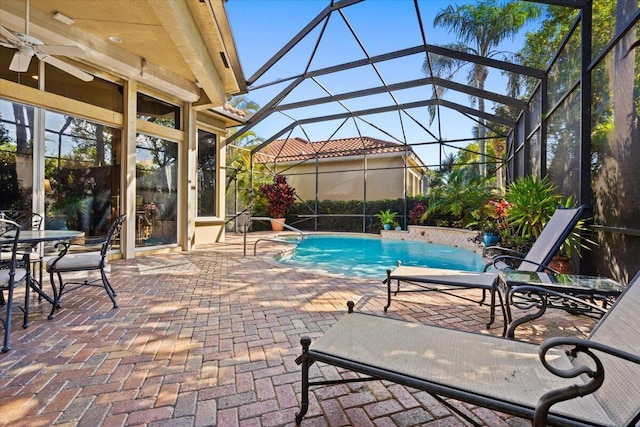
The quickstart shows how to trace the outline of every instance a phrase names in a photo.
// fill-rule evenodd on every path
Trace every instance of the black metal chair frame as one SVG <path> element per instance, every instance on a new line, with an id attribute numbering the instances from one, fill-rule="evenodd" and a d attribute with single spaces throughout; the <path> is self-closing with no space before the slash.
<path id="1" fill-rule="evenodd" d="M 309 408 L 309 387 L 367 381 L 384 380 L 423 390 L 471 424 L 479 426 L 478 422 L 444 398 L 450 398 L 532 420 L 532 425 L 536 427 L 551 425 L 574 426 L 592 426 L 601 424 L 594 421 L 590 422 L 572 417 L 561 410 L 557 411 L 552 408 L 555 404 L 590 395 L 600 389 L 604 385 L 606 368 L 608 378 L 627 377 L 632 385 L 635 378 L 616 362 L 611 362 L 615 359 L 640 364 L 640 355 L 629 351 L 627 343 L 617 341 L 614 336 L 607 340 L 594 337 L 599 329 L 608 330 L 604 325 L 608 318 L 624 300 L 625 295 L 633 286 L 640 287 L 640 272 L 611 309 L 594 328 L 588 339 L 570 337 L 555 337 L 547 340 L 538 347 L 539 365 L 538 371 L 547 371 L 560 378 L 583 378 L 584 382 L 557 389 L 549 389 L 535 402 L 522 403 L 508 398 L 491 397 L 491 393 L 482 393 L 465 388 L 466 379 L 452 378 L 448 381 L 404 373 L 399 365 L 394 368 L 393 360 L 361 362 L 355 355 L 345 357 L 344 347 L 333 352 L 325 349 L 314 350 L 311 338 L 307 336 L 301 337 L 302 354 L 295 360 L 302 370 L 300 411 L 295 414 L 296 425 L 300 425 Z M 365 377 L 310 381 L 309 369 L 316 361 L 366 375 Z M 424 355 L 424 364 L 440 359 L 438 353 L 431 354 L 429 342 L 413 341 L 409 348 L 392 349 L 400 354 L 405 351 L 411 354 Z M 562 367 L 548 360 L 548 353 L 564 351 L 576 361 L 571 368 Z M 359 315 L 382 320 L 378 322 L 410 324 L 411 322 L 368 314 L 353 314 L 354 303 L 349 300 L 347 317 Z M 636 400 L 631 405 L 632 419 L 624 425 L 635 426 L 640 422 L 640 403 Z M 631 303 L 619 309 L 621 313 L 633 312 L 638 291 L 634 291 Z M 484 377 L 480 380 L 489 391 L 492 385 L 490 378 L 498 378 L 496 382 L 504 381 L 498 376 Z M 412 329 L 419 328 L 439 329 L 445 334 L 447 329 L 434 326 L 416 324 Z M 488 341 L 510 341 L 505 338 L 495 337 L 483 337 Z M 368 322 L 355 322 L 356 328 L 369 328 Z M 458 347 L 456 351 L 473 353 L 476 349 Z M 517 346 L 537 346 L 531 343 L 519 342 Z M 476 333 L 457 331 L 456 333 L 472 336 Z M 521 385 L 516 381 L 511 381 L 515 388 Z M 612 347 L 610 343 L 620 344 L 619 348 Z M 533 371 L 534 363 L 533 358 L 529 364 Z M 398 363 L 402 363 L 402 356 L 397 356 Z M 452 338 L 451 346 L 456 346 L 456 341 Z M 355 335 L 363 332 L 354 330 Z M 618 369 L 619 373 L 609 371 Z M 390 337 L 388 342 L 395 342 Z M 627 334 L 634 332 L 628 329 Z M 330 334 L 331 329 L 324 333 Z"/>
<path id="2" fill-rule="evenodd" d="M 77 262 L 77 267 L 65 264 L 68 259 L 64 259 L 73 243 L 71 242 L 60 242 L 55 245 L 62 248 L 56 257 L 48 262 L 46 268 L 50 275 L 54 296 L 54 302 L 50 317 L 52 317 L 55 311 L 61 306 L 60 301 L 63 294 L 84 286 L 92 286 L 103 287 L 113 304 L 113 308 L 119 308 L 115 298 L 117 294 L 107 277 L 105 270 L 107 260 L 107 256 L 120 232 L 124 222 L 126 219 L 126 215 L 121 215 L 112 223 L 106 237 L 97 241 L 91 237 L 85 244 L 101 244 L 100 256 L 99 263 L 89 266 Z M 100 278 L 92 280 L 87 279 L 81 282 L 63 282 L 62 273 L 79 272 L 83 271 L 100 271 Z M 89 256 L 85 254 L 73 255 L 76 259 Z M 59 285 L 56 290 L 56 284 L 55 276 L 57 276 Z"/>
<path id="3" fill-rule="evenodd" d="M 11 255 L 5 259 L 0 259 L 0 269 L 4 269 L 8 270 L 6 283 L 0 283 L 0 306 L 6 306 L 6 312 L 5 317 L 0 319 L 4 329 L 3 345 L 1 351 L 6 353 L 10 348 L 11 321 L 14 307 L 13 300 L 14 289 L 19 286 L 21 282 L 26 281 L 24 306 L 18 306 L 24 314 L 23 327 L 28 327 L 30 278 L 29 269 L 30 263 L 27 255 L 21 253 L 19 249 L 19 239 L 21 227 L 19 223 L 5 219 L 0 218 L 0 237 L 2 237 L 2 250 L 10 251 Z M 17 276 L 20 269 L 25 270 L 24 275 Z M 14 233 L 9 237 L 3 237 L 8 233 Z M 4 298 L 4 291 L 7 291 L 7 298 Z"/>
<path id="4" fill-rule="evenodd" d="M 547 267 L 566 239 L 570 235 L 586 209 L 587 205 L 582 205 L 576 208 L 567 208 L 559 207 L 555 214 L 572 215 L 563 226 L 559 233 L 559 237 L 552 241 L 543 237 L 545 231 L 554 218 L 547 223 L 539 241 L 544 243 L 539 245 L 535 244 L 526 255 L 506 248 L 496 247 L 485 248 L 483 254 L 493 254 L 482 272 L 475 272 L 478 276 L 492 274 L 490 268 L 512 268 L 517 265 L 519 269 L 534 271 L 552 270 Z M 495 319 L 496 293 L 499 297 L 502 313 L 505 313 L 505 302 L 497 291 L 497 275 L 491 285 L 484 284 L 477 280 L 465 278 L 464 283 L 457 282 L 453 276 L 450 281 L 443 281 L 442 277 L 434 274 L 434 278 L 429 278 L 428 270 L 438 270 L 425 268 L 423 274 L 415 277 L 398 275 L 395 270 L 387 270 L 387 276 L 382 283 L 387 285 L 387 302 L 384 308 L 385 313 L 391 305 L 392 294 L 412 292 L 429 292 L 438 291 L 467 300 L 471 299 L 449 292 L 466 289 L 482 289 L 482 297 L 479 301 L 471 300 L 482 305 L 486 299 L 486 292 L 490 292 L 490 316 L 487 328 L 491 326 Z M 401 282 L 414 287 L 406 289 L 401 289 Z M 507 331 L 507 326 L 504 322 L 503 329 L 503 336 Z M 392 283 L 395 279 L 396 287 L 392 290 Z M 470 272 L 461 272 L 467 277 Z M 546 231 L 551 234 L 551 230 Z"/>
<path id="5" fill-rule="evenodd" d="M 40 230 L 43 223 L 43 216 L 37 213 L 27 210 L 0 210 L 0 219 L 7 219 L 20 225 L 22 230 Z M 43 250 L 39 244 L 34 245 L 18 244 L 18 250 L 29 257 L 30 266 L 29 273 L 38 271 L 39 275 L 36 281 L 32 276 L 30 279 L 36 282 L 41 291 L 42 290 Z M 0 292 L 0 305 L 4 304 L 3 295 Z"/>

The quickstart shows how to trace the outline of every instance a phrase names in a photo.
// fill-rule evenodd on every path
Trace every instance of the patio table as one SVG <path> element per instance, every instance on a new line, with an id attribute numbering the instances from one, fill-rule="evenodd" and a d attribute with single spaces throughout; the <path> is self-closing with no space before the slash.
<path id="1" fill-rule="evenodd" d="M 38 244 L 43 242 L 62 241 L 67 241 L 84 236 L 84 232 L 75 230 L 20 230 L 19 243 L 28 244 L 34 247 Z M 51 283 L 53 294 L 53 298 L 45 293 L 42 288 L 41 278 L 43 274 L 40 274 L 40 280 L 35 279 L 29 271 L 30 278 L 26 281 L 29 283 L 29 287 L 53 306 L 57 295 L 57 291 L 53 283 Z M 54 317 L 55 306 L 47 318 L 51 319 Z M 8 233 L 0 239 L 7 239 L 11 238 L 11 233 Z M 27 317 L 28 319 L 28 307 L 26 307 Z M 28 322 L 22 327 L 28 327 Z M 40 269 L 42 269 L 42 262 L 40 262 Z"/>
<path id="2" fill-rule="evenodd" d="M 506 322 L 509 326 L 506 336 L 513 339 L 516 328 L 523 323 L 536 319 L 543 315 L 548 307 L 562 309 L 574 314 L 582 314 L 594 316 L 601 316 L 622 292 L 626 287 L 612 279 L 603 277 L 515 270 L 498 270 L 499 281 L 498 286 L 498 292 L 502 293 L 505 306 Z M 525 315 L 517 319 L 512 319 L 511 305 L 525 309 L 537 307 L 538 311 L 534 313 Z"/>

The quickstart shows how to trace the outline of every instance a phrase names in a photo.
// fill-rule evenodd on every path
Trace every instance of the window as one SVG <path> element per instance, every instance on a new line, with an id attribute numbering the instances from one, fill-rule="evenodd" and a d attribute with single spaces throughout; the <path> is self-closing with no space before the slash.
<path id="1" fill-rule="evenodd" d="M 136 247 L 141 247 L 173 244 L 177 243 L 177 207 L 178 199 L 177 195 L 178 183 L 178 143 L 138 133 L 136 140 Z"/>
<path id="2" fill-rule="evenodd" d="M 120 130 L 67 115 L 46 111 L 45 116 L 45 208 L 47 229 L 70 229 L 84 231 L 87 236 L 106 235 L 112 221 L 120 214 L 120 168 L 121 134 Z"/>
<path id="3" fill-rule="evenodd" d="M 87 236 L 105 235 L 112 220 L 120 213 L 120 182 L 119 178 L 121 141 L 121 130 L 71 116 L 45 110 L 45 138 L 44 142 L 33 136 L 38 134 L 34 118 L 39 110 L 33 107 L 0 99 L 0 209 L 21 209 L 32 210 L 33 190 L 44 189 L 45 228 L 50 229 L 71 229 L 84 231 Z M 34 165 L 43 164 L 33 160 L 34 147 L 40 148 L 44 143 L 44 183 L 33 183 Z"/>
<path id="4" fill-rule="evenodd" d="M 216 216 L 216 162 L 217 156 L 216 135 L 202 130 L 198 130 L 198 142 L 197 185 L 197 216 Z"/>
<path id="5" fill-rule="evenodd" d="M 0 209 L 32 210 L 33 173 L 32 150 L 34 128 L 34 108 L 26 105 L 0 100 Z"/>
<path id="6" fill-rule="evenodd" d="M 137 118 L 146 121 L 151 122 L 170 128 L 180 130 L 180 107 L 176 106 L 142 93 L 138 92 L 137 95 Z"/>

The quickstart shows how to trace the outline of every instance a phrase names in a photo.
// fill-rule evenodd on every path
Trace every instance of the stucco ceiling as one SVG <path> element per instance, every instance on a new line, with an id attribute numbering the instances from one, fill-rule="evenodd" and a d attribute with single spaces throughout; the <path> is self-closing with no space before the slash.
<path id="1" fill-rule="evenodd" d="M 48 44 L 78 45 L 88 52 L 88 58 L 81 59 L 83 63 L 128 78 L 135 78 L 154 87 L 165 89 L 184 100 L 203 103 L 203 107 L 220 106 L 230 94 L 241 92 L 244 83 L 227 20 L 221 0 L 189 1 L 141 0 L 104 0 L 94 1 L 62 0 L 29 0 L 29 33 Z M 0 24 L 13 31 L 25 32 L 26 0 L 0 0 Z M 74 20 L 72 26 L 60 22 L 53 17 L 57 11 Z M 114 43 L 110 38 L 117 37 L 122 43 Z"/>

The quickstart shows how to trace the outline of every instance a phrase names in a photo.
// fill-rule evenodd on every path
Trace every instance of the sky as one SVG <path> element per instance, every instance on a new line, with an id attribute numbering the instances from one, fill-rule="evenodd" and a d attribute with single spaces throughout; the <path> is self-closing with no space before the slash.
<path id="1" fill-rule="evenodd" d="M 251 84 L 254 88 L 284 78 L 302 73 L 307 66 L 314 70 L 372 56 L 379 55 L 423 44 L 413 0 L 366 0 L 343 10 L 346 22 L 337 13 L 333 13 L 317 46 L 322 26 L 318 26 L 271 69 Z M 229 0 L 225 4 L 245 78 L 250 80 L 259 68 L 274 55 L 329 4 L 329 0 Z M 397 142 L 420 143 L 434 141 L 436 136 L 448 140 L 470 138 L 475 122 L 450 109 L 440 109 L 440 129 L 435 122 L 428 126 L 428 110 L 424 108 L 412 110 L 411 116 L 398 120 L 398 113 L 387 113 L 368 117 L 365 122 L 345 123 L 339 120 L 296 127 L 292 133 L 284 133 L 279 138 L 299 136 L 314 141 L 332 138 L 357 136 L 357 131 L 364 135 Z M 340 73 L 322 76 L 302 83 L 281 102 L 286 103 L 321 97 L 380 86 L 381 82 L 392 84 L 426 77 L 422 70 L 424 53 L 377 64 L 377 68 L 363 67 Z M 271 115 L 252 130 L 265 139 L 278 133 L 295 120 L 320 115 L 343 113 L 346 109 L 354 111 L 393 103 L 387 94 L 357 99 L 345 100 L 342 105 L 334 103 Z M 436 13 L 454 2 L 438 0 L 420 0 L 420 11 L 427 44 L 443 45 L 454 41 L 454 37 L 442 28 L 434 29 L 433 22 Z M 246 97 L 262 106 L 268 102 L 291 81 L 250 91 Z M 394 92 L 397 102 L 414 102 L 431 98 L 432 92 L 427 86 Z M 439 150 L 436 146 L 421 145 L 413 148 L 427 165 L 438 163 Z M 505 91 L 506 79 L 499 70 L 491 69 L 486 88 L 501 93 Z M 516 52 L 522 43 L 524 31 L 513 40 L 507 40 L 499 51 Z M 444 98 L 471 107 L 469 96 L 449 90 Z M 465 84 L 468 69 L 462 69 L 456 79 Z M 421 122 L 431 133 L 425 131 L 416 121 Z M 492 106 L 489 102 L 487 111 L 491 111 Z M 535 24 L 531 24 L 524 30 L 532 28 Z M 457 146 L 466 146 L 466 142 Z"/>

